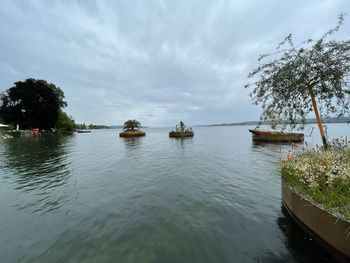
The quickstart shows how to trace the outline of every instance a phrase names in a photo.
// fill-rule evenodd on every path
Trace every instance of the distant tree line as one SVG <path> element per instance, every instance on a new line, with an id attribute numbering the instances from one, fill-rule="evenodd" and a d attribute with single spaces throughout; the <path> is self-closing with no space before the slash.
<path id="1" fill-rule="evenodd" d="M 214 124 L 202 125 L 197 125 L 200 126 L 232 126 L 253 125 L 269 125 L 271 126 L 275 123 L 272 121 L 245 121 L 247 122 L 227 123 Z M 322 119 L 324 124 L 325 123 L 350 123 L 350 117 L 327 117 Z M 307 118 L 309 119 L 305 119 L 305 121 L 301 120 L 295 120 L 295 123 L 306 124 L 317 124 L 317 120 L 314 118 Z M 276 124 L 285 125 L 289 125 L 290 123 L 291 122 L 283 121 L 285 122 L 281 121 Z"/>
<path id="2" fill-rule="evenodd" d="M 106 129 L 110 127 L 103 125 L 87 124 L 83 123 L 81 124 L 75 124 L 75 129 L 77 130 L 92 129 Z"/>

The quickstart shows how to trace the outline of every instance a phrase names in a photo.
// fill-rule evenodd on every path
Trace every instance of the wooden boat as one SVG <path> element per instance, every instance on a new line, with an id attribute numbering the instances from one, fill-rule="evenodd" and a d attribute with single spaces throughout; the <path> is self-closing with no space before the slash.
<path id="1" fill-rule="evenodd" d="M 282 177 L 281 188 L 282 186 L 282 197 L 283 203 L 286 209 L 291 216 L 303 229 L 309 233 L 311 237 L 332 255 L 341 262 L 350 262 L 350 222 L 334 216 L 297 194 Z"/>
<path id="2" fill-rule="evenodd" d="M 252 138 L 253 140 L 271 142 L 300 142 L 304 141 L 304 134 L 302 133 L 288 133 L 272 131 L 266 131 L 253 129 L 249 129 L 249 130 L 252 134 Z"/>
<path id="3" fill-rule="evenodd" d="M 194 136 L 194 132 L 192 131 L 170 131 L 169 133 L 169 137 L 177 138 L 192 137 Z"/>
<path id="4" fill-rule="evenodd" d="M 91 133 L 91 131 L 89 130 L 77 130 L 77 133 Z"/>

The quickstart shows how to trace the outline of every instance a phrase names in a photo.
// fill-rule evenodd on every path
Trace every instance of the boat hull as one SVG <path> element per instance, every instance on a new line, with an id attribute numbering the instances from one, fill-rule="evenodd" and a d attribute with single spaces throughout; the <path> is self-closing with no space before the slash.
<path id="1" fill-rule="evenodd" d="M 91 131 L 89 130 L 78 130 L 77 133 L 91 133 Z"/>
<path id="2" fill-rule="evenodd" d="M 300 133 L 292 133 L 272 132 L 266 131 L 250 130 L 252 129 L 248 130 L 252 133 L 252 139 L 257 141 L 274 142 L 303 142 L 304 140 L 304 134 Z"/>
<path id="3" fill-rule="evenodd" d="M 175 138 L 179 138 L 192 137 L 194 136 L 194 133 L 192 132 L 176 132 L 173 131 L 169 132 L 169 137 Z"/>
<path id="4" fill-rule="evenodd" d="M 284 206 L 293 219 L 305 230 L 309 233 L 311 237 L 332 255 L 341 262 L 350 262 L 350 223 L 332 215 L 300 196 L 287 184 L 282 177 L 281 185 L 282 189 L 282 198 Z"/>

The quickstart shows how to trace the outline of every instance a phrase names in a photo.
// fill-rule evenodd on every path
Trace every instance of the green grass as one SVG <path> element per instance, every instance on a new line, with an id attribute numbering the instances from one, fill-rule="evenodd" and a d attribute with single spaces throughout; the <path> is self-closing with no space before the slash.
<path id="1" fill-rule="evenodd" d="M 309 151 L 296 156 L 289 160 L 282 161 L 282 175 L 287 182 L 302 196 L 310 199 L 315 203 L 320 205 L 327 211 L 350 222 L 350 149 L 339 149 L 341 150 L 321 151 Z"/>

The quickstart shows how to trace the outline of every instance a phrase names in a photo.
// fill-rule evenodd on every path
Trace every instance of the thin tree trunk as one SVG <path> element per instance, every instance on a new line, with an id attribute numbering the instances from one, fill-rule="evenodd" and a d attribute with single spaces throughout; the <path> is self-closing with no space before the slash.
<path id="1" fill-rule="evenodd" d="M 310 83 L 305 84 L 307 85 L 311 99 L 315 115 L 318 126 L 322 140 L 323 146 L 326 151 L 328 147 L 328 145 L 326 139 L 324 130 L 323 125 L 320 118 L 318 109 L 314 94 L 312 90 L 312 85 L 311 87 Z"/>

